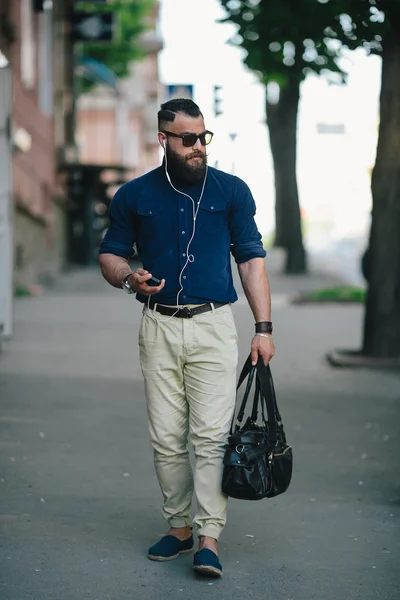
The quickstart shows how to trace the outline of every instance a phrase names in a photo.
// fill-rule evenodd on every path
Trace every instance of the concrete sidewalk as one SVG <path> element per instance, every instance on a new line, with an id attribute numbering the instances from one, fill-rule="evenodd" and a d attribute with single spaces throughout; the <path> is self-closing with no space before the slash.
<path id="1" fill-rule="evenodd" d="M 0 599 L 5 600 L 156 600 L 187 598 L 278 600 L 397 600 L 400 596 L 400 543 L 399 528 L 400 472 L 398 462 L 400 419 L 400 374 L 388 371 L 332 370 L 324 360 L 325 353 L 334 347 L 359 348 L 363 313 L 359 306 L 292 306 L 288 301 L 292 293 L 333 283 L 333 279 L 318 273 L 309 278 L 286 278 L 279 274 L 279 256 L 272 254 L 267 260 L 273 292 L 273 316 L 277 354 L 272 365 L 279 402 L 289 441 L 294 447 L 295 471 L 290 491 L 278 498 L 252 503 L 230 500 L 227 526 L 220 544 L 225 576 L 220 582 L 196 578 L 191 571 L 191 554 L 170 563 L 151 563 L 146 557 L 146 550 L 166 529 L 160 515 L 161 498 L 153 467 L 147 431 L 143 385 L 138 361 L 137 336 L 141 308 L 134 299 L 106 285 L 97 269 L 68 273 L 43 296 L 16 301 L 14 337 L 0 356 L 0 522 L 2 530 L 0 545 Z M 240 339 L 240 363 L 247 357 L 254 323 L 242 293 L 234 308 Z"/>

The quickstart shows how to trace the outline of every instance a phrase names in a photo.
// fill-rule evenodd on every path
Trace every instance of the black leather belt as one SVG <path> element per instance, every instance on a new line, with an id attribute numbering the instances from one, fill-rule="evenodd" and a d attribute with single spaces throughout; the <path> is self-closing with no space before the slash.
<path id="1" fill-rule="evenodd" d="M 210 311 L 213 307 L 216 309 L 220 307 L 224 306 L 229 303 L 214 302 L 201 305 L 194 308 L 184 307 L 179 309 L 172 307 L 168 307 L 160 304 L 154 305 L 156 311 L 164 315 L 170 316 L 174 316 L 178 318 L 191 318 L 197 315 Z"/>

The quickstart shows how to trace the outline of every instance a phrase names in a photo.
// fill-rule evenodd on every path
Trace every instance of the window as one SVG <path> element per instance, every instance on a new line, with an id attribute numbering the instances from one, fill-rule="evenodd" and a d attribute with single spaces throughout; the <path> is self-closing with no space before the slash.
<path id="1" fill-rule="evenodd" d="M 26 89 L 33 89 L 35 82 L 35 54 L 34 31 L 34 17 L 31 0 L 20 0 L 20 6 L 21 12 L 20 17 L 21 33 L 20 37 L 21 41 L 21 82 Z"/>
<path id="2" fill-rule="evenodd" d="M 45 2 L 43 5 L 44 10 L 39 14 L 39 40 L 38 51 L 39 73 L 39 87 L 38 91 L 39 97 L 39 105 L 42 112 L 47 116 L 53 115 L 53 59 L 52 10 L 52 3 Z"/>

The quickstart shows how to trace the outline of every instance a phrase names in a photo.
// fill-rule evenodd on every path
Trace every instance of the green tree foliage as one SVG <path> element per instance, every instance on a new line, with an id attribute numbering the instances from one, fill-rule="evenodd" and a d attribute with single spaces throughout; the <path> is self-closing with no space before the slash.
<path id="1" fill-rule="evenodd" d="M 275 245 L 287 249 L 286 272 L 297 273 L 306 271 L 306 260 L 302 238 L 296 171 L 297 139 L 297 118 L 301 83 L 308 74 L 327 75 L 332 82 L 344 83 L 347 75 L 338 64 L 344 42 L 353 43 L 351 28 L 342 16 L 348 3 L 344 0 L 321 1 L 317 0 L 220 0 L 227 13 L 225 20 L 236 24 L 238 29 L 233 41 L 243 47 L 247 54 L 244 60 L 247 66 L 257 74 L 261 82 L 267 86 L 273 82 L 279 86 L 279 101 L 272 100 L 267 91 L 266 102 L 266 113 L 274 165 L 276 198 L 275 210 L 276 230 Z M 365 37 L 372 47 L 375 40 Z"/>
<path id="2" fill-rule="evenodd" d="M 114 39 L 110 42 L 80 43 L 79 55 L 91 58 L 103 63 L 108 67 L 120 78 L 127 76 L 130 62 L 144 57 L 144 53 L 139 42 L 140 35 L 147 29 L 146 20 L 155 4 L 155 0 L 109 0 L 106 4 L 85 2 L 76 5 L 80 10 L 92 13 L 97 12 L 111 12 L 115 14 L 116 28 Z M 92 84 L 85 82 L 84 90 L 86 91 Z"/>
<path id="3" fill-rule="evenodd" d="M 281 94 L 275 109 L 271 110 L 267 99 L 267 117 L 275 166 L 278 242 L 285 246 L 286 225 L 285 212 L 294 212 L 297 203 L 287 201 L 297 193 L 295 175 L 296 139 L 295 132 L 299 85 L 309 72 L 328 74 L 331 79 L 345 82 L 347 75 L 341 71 L 339 60 L 343 47 L 353 50 L 361 47 L 382 57 L 382 76 L 380 102 L 380 122 L 376 162 L 372 177 L 373 210 L 368 251 L 363 260 L 368 281 L 368 288 L 365 312 L 362 353 L 369 356 L 400 359 L 400 76 L 400 0 L 225 0 L 221 0 L 228 13 L 227 19 L 238 25 L 239 42 L 247 52 L 245 63 L 258 73 L 262 83 L 276 82 L 280 86 Z M 283 167 L 289 156 L 289 170 Z M 292 228 L 290 236 L 297 232 Z M 283 130 L 286 142 L 282 137 Z"/>
<path id="4" fill-rule="evenodd" d="M 332 19 L 332 11 L 328 3 L 322 3 L 317 0 L 220 0 L 229 15 L 222 21 L 229 21 L 238 25 L 238 36 L 234 41 L 242 46 L 247 52 L 245 62 L 248 67 L 258 73 L 261 82 L 267 84 L 272 81 L 284 87 L 296 78 L 300 83 L 310 71 L 317 74 L 328 71 L 337 73 L 342 80 L 345 75 L 337 64 L 338 48 L 330 43 L 333 31 L 329 26 Z"/>

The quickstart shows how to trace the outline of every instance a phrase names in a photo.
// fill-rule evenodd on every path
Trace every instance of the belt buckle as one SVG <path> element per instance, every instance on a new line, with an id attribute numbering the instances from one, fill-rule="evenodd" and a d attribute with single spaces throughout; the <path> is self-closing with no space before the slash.
<path id="1" fill-rule="evenodd" d="M 181 309 L 182 313 L 182 317 L 185 318 L 192 318 L 192 312 L 190 308 L 188 307 L 184 307 Z"/>

